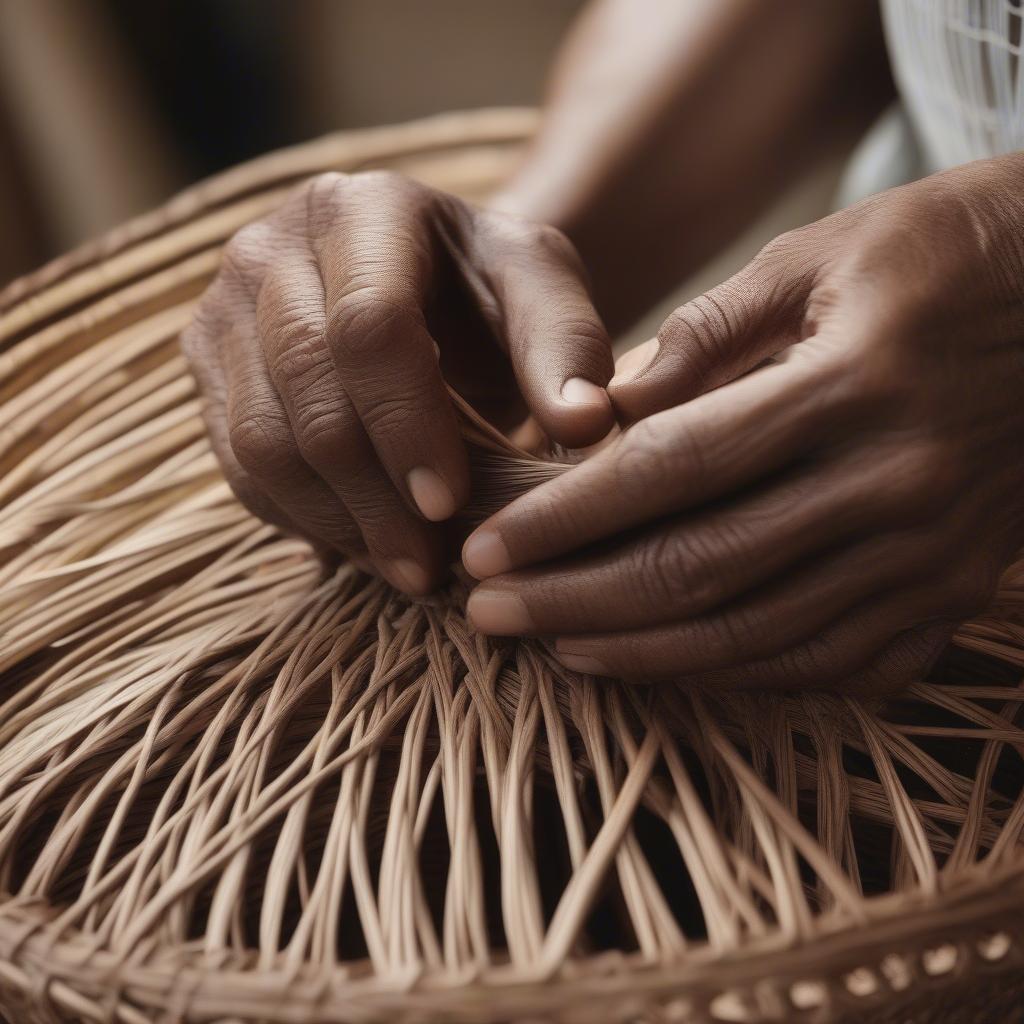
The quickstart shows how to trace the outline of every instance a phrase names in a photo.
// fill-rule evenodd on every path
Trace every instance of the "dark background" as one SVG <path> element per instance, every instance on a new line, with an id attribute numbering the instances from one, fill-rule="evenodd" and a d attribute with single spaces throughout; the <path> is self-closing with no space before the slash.
<path id="1" fill-rule="evenodd" d="M 397 122 L 444 111 L 495 105 L 535 105 L 542 100 L 549 67 L 569 24 L 587 0 L 0 0 L 0 285 L 130 217 L 154 207 L 190 183 L 247 158 L 335 130 Z M 673 307 L 734 273 L 772 235 L 828 213 L 842 161 L 808 168 L 781 199 L 740 238 L 650 312 L 619 342 L 623 347 L 652 335 Z"/>
<path id="2" fill-rule="evenodd" d="M 254 155 L 340 128 L 396 122 L 440 111 L 478 106 L 536 104 L 542 97 L 545 72 L 579 0 L 0 0 L 0 284 L 136 213 L 148 209 L 191 182 Z"/>

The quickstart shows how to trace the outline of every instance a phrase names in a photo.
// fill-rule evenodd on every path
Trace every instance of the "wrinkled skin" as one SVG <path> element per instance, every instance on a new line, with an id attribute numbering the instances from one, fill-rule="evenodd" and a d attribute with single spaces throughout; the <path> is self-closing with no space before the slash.
<path id="1" fill-rule="evenodd" d="M 985 608 L 1006 565 L 1024 538 L 1024 161 L 1019 155 L 966 166 L 879 196 L 773 241 L 738 275 L 677 311 L 608 388 L 617 412 L 633 425 L 602 451 L 499 512 L 466 541 L 464 563 L 482 582 L 470 598 L 469 615 L 484 632 L 552 637 L 557 655 L 568 667 L 595 673 L 654 678 L 671 676 L 719 687 L 839 687 L 845 692 L 896 690 L 926 670 L 959 621 Z"/>
<path id="2" fill-rule="evenodd" d="M 446 381 L 496 424 L 509 430 L 530 413 L 550 437 L 568 446 L 586 445 L 606 435 L 614 418 L 604 387 L 614 371 L 607 334 L 592 305 L 578 255 L 562 232 L 508 214 L 476 208 L 396 174 L 379 172 L 353 175 L 325 174 L 302 186 L 280 210 L 240 231 L 226 247 L 222 268 L 181 341 L 205 398 L 206 425 L 227 478 L 239 499 L 257 515 L 310 539 L 320 550 L 344 552 L 365 567 L 371 563 L 394 585 L 412 594 L 424 594 L 441 580 L 449 562 L 440 525 L 469 498 L 468 462 Z"/>
<path id="3" fill-rule="evenodd" d="M 443 523 L 469 497 L 466 460 L 445 378 L 506 429 L 530 414 L 551 437 L 567 446 L 587 446 L 608 433 L 615 417 L 628 428 L 585 461 L 496 514 L 466 541 L 463 563 L 481 582 L 469 600 L 470 618 L 484 633 L 549 637 L 557 657 L 573 669 L 638 678 L 677 677 L 717 687 L 839 687 L 845 692 L 895 690 L 925 671 L 958 622 L 986 607 L 1004 566 L 1024 541 L 1024 159 L 1013 156 L 963 167 L 885 194 L 773 241 L 740 274 L 678 310 L 613 379 L 609 341 L 588 294 L 580 261 L 564 234 L 518 217 L 473 207 L 392 174 L 325 175 L 301 189 L 282 210 L 237 235 L 184 343 L 205 397 L 210 434 L 230 483 L 254 512 L 377 569 L 408 593 L 423 593 L 444 577 Z"/>
<path id="4" fill-rule="evenodd" d="M 300 190 L 282 210 L 238 235 L 184 342 L 202 391 L 213 444 L 234 490 L 253 511 L 309 538 L 322 553 L 341 551 L 409 593 L 421 594 L 443 578 L 455 532 L 447 516 L 467 497 L 466 461 L 442 377 L 501 428 L 578 447 L 596 443 L 610 428 L 674 406 L 562 482 L 495 520 L 490 536 L 508 534 L 505 560 L 500 542 L 467 548 L 468 563 L 487 580 L 470 605 L 479 627 L 495 633 L 534 633 L 570 641 L 620 630 L 663 629 L 650 645 L 625 635 L 620 653 L 561 654 L 568 663 L 636 675 L 713 673 L 761 657 L 754 627 L 699 655 L 681 623 L 710 621 L 770 594 L 789 565 L 797 585 L 871 528 L 853 523 L 880 464 L 918 466 L 911 428 L 902 447 L 881 396 L 900 388 L 853 357 L 868 346 L 865 327 L 833 333 L 836 365 L 827 373 L 825 333 L 804 348 L 829 384 L 791 404 L 793 416 L 824 419 L 832 401 L 851 410 L 847 424 L 831 419 L 808 449 L 787 456 L 771 443 L 786 410 L 784 394 L 773 406 L 770 384 L 798 393 L 798 366 L 727 385 L 750 409 L 702 393 L 756 364 L 755 351 L 780 349 L 798 336 L 816 271 L 870 260 L 872 229 L 856 234 L 850 220 L 826 222 L 775 246 L 776 264 L 799 252 L 789 275 L 769 275 L 770 253 L 743 279 L 689 307 L 664 329 L 659 357 L 635 382 L 603 390 L 613 371 L 607 336 L 590 300 L 616 331 L 625 329 L 720 250 L 804 168 L 856 141 L 894 96 L 877 0 L 763 2 L 759 0 L 590 0 L 567 33 L 552 66 L 541 122 L 520 166 L 480 210 L 393 175 L 322 176 Z M 730 533 L 730 516 L 749 506 L 753 534 L 771 537 L 828 515 L 828 493 L 850 494 L 842 538 L 785 554 Z M 856 653 L 857 631 L 819 657 L 811 683 L 830 684 L 856 661 L 889 678 L 887 664 Z M 949 630 L 945 605 L 934 617 L 934 636 L 895 649 L 891 679 L 904 678 Z M 844 588 L 872 589 L 843 567 L 824 587 L 838 605 Z M 832 274 L 835 324 L 860 300 Z M 640 489 L 634 508 L 616 508 L 607 473 L 620 474 L 624 495 Z M 976 502 L 1001 488 L 979 463 Z M 929 250 L 921 288 L 942 288 Z M 947 568 L 967 560 L 963 546 L 936 559 Z M 829 289 L 815 285 L 817 317 L 829 310 Z M 650 544 L 673 522 L 686 539 Z M 840 381 L 844 338 L 856 373 Z M 892 367 L 916 366 L 912 353 L 896 350 Z M 886 435 L 873 461 L 861 441 Z M 743 467 L 743 451 L 763 452 L 762 465 Z M 897 505 L 897 487 L 886 478 L 883 503 Z M 564 510 L 543 506 L 548 497 L 573 496 Z M 984 269 L 976 302 L 989 315 Z M 545 561 L 565 567 L 561 582 L 544 569 Z M 772 643 L 800 651 L 782 632 Z M 581 531 L 567 537 L 564 524 L 580 520 Z"/>

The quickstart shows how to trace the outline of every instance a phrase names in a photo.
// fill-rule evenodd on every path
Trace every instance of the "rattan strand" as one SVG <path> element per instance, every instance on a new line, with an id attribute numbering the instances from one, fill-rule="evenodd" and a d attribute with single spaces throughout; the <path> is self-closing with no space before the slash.
<path id="1" fill-rule="evenodd" d="M 593 680 L 564 671 L 538 644 L 491 643 L 466 627 L 462 588 L 413 604 L 345 565 L 326 579 L 306 547 L 247 516 L 218 474 L 176 338 L 230 231 L 270 207 L 293 182 L 319 170 L 394 166 L 471 197 L 485 194 L 511 169 L 536 118 L 528 111 L 490 111 L 329 138 L 237 169 L 4 290 L 0 303 L 0 1011 L 11 1022 L 326 1022 L 962 1020 L 956 1007 L 985 1006 L 993 1021 L 1016 1020 L 1024 942 L 1024 729 L 1017 723 L 1024 695 L 1024 566 L 1011 568 L 990 615 L 965 627 L 930 679 L 882 706 L 829 695 L 702 694 Z M 469 421 L 481 514 L 553 472 Z"/>

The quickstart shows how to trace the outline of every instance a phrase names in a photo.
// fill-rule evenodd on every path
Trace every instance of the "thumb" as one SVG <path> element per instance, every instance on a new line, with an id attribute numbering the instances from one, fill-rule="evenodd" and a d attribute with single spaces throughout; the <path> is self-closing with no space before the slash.
<path id="1" fill-rule="evenodd" d="M 799 281 L 791 281 L 785 260 L 769 260 L 760 255 L 736 275 L 675 310 L 664 322 L 657 336 L 624 357 L 607 389 L 619 418 L 628 423 L 689 400 L 743 375 L 769 356 L 800 340 L 803 299 Z"/>
<path id="2" fill-rule="evenodd" d="M 610 338 L 591 300 L 582 263 L 569 239 L 554 228 L 523 223 L 519 225 L 513 253 L 506 252 L 499 274 L 495 275 L 506 340 L 516 379 L 530 412 L 550 438 L 567 447 L 583 447 L 600 441 L 616 422 L 605 387 L 615 371 Z"/>

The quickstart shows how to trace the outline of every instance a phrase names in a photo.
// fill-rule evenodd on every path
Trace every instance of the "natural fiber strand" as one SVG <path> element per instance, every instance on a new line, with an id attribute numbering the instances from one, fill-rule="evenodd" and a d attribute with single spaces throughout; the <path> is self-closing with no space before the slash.
<path id="1" fill-rule="evenodd" d="M 175 340 L 231 231 L 271 207 L 292 183 L 319 170 L 395 166 L 440 187 L 482 196 L 510 171 L 535 120 L 529 111 L 461 115 L 329 138 L 231 171 L 0 293 L 0 1011 L 10 1022 L 153 1022 L 582 1021 L 959 1020 L 953 998 L 985 990 L 990 1020 L 1011 1019 L 1024 944 L 1024 730 L 1019 723 L 1024 693 L 1024 565 L 1011 567 L 990 614 L 965 627 L 930 679 L 884 705 L 838 695 L 709 693 L 596 680 L 565 671 L 539 643 L 490 642 L 467 626 L 462 584 L 413 603 L 345 564 L 326 577 L 308 547 L 247 516 L 220 477 L 199 418 L 198 400 Z M 465 408 L 476 495 L 466 517 L 474 522 L 566 467 L 519 451 Z"/>

